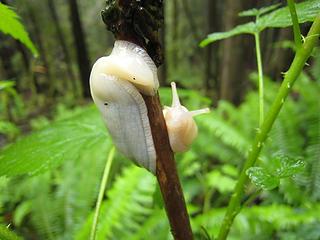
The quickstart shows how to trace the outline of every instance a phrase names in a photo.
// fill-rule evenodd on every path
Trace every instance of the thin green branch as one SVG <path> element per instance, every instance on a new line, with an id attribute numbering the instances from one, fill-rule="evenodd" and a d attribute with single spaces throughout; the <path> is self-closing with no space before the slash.
<path id="1" fill-rule="evenodd" d="M 244 207 L 247 206 L 251 203 L 262 193 L 262 189 L 260 189 L 256 191 L 250 195 L 246 201 L 244 201 L 244 203 L 240 206 Z"/>
<path id="2" fill-rule="evenodd" d="M 312 25 L 305 42 L 298 50 L 292 63 L 281 85 L 277 95 L 261 127 L 260 131 L 257 132 L 255 139 L 249 151 L 247 159 L 241 172 L 233 194 L 230 201 L 219 233 L 218 240 L 226 239 L 234 219 L 240 210 L 241 206 L 241 199 L 244 193 L 245 184 L 247 183 L 248 177 L 246 174 L 247 169 L 254 165 L 258 157 L 269 132 L 271 129 L 287 97 L 290 92 L 295 81 L 301 72 L 314 47 L 318 42 L 320 30 L 320 15 L 318 15 Z"/>
<path id="3" fill-rule="evenodd" d="M 203 213 L 207 213 L 210 209 L 211 207 L 211 203 L 212 195 L 214 194 L 215 190 L 214 188 L 210 188 L 208 189 L 206 188 L 207 191 L 206 192 L 204 200 L 203 209 Z"/>
<path id="4" fill-rule="evenodd" d="M 296 11 L 294 0 L 287 0 L 287 2 L 290 12 L 293 25 L 294 39 L 297 50 L 298 49 L 302 46 L 301 35 L 298 18 Z"/>
<path id="5" fill-rule="evenodd" d="M 263 75 L 262 60 L 261 56 L 260 39 L 259 32 L 254 33 L 256 50 L 256 55 L 258 70 L 259 88 L 259 126 L 260 128 L 262 124 L 264 119 L 264 86 Z"/>
<path id="6" fill-rule="evenodd" d="M 110 170 L 114 156 L 115 152 L 115 147 L 112 147 L 108 155 L 107 161 L 105 167 L 102 179 L 98 197 L 96 204 L 95 212 L 93 222 L 91 229 L 90 238 L 90 240 L 94 240 L 96 239 L 96 235 L 98 220 L 100 212 L 102 200 L 103 200 L 104 194 L 105 192 L 108 179 Z"/>

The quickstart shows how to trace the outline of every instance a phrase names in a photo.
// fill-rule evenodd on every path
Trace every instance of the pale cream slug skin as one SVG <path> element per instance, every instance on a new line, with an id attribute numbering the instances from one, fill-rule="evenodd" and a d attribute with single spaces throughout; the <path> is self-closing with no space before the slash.
<path id="1" fill-rule="evenodd" d="M 194 116 L 209 112 L 209 108 L 206 108 L 198 110 L 190 111 L 185 107 L 181 105 L 177 91 L 176 85 L 173 81 L 171 84 L 172 90 L 172 103 L 171 107 L 165 106 L 163 112 L 165 119 L 168 131 L 169 138 L 171 147 L 174 152 L 183 152 L 187 151 L 190 147 L 192 142 L 196 138 L 198 133 L 198 129 L 193 117 Z"/>
<path id="2" fill-rule="evenodd" d="M 132 43 L 125 41 L 116 41 L 112 53 L 108 56 L 102 57 L 97 60 L 92 69 L 90 77 L 90 86 L 92 98 L 100 111 L 110 134 L 117 149 L 127 157 L 133 160 L 136 164 L 149 170 L 150 172 L 155 173 L 156 163 L 156 156 L 149 120 L 147 114 L 147 108 L 140 92 L 146 95 L 154 95 L 157 91 L 159 86 L 157 74 L 157 69 L 150 57 L 142 48 Z"/>

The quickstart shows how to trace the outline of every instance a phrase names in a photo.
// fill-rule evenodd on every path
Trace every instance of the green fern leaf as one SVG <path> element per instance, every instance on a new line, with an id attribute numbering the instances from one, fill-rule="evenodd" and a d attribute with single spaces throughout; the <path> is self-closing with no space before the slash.
<path id="1" fill-rule="evenodd" d="M 148 216 L 152 213 L 153 195 L 155 188 L 155 178 L 144 169 L 134 166 L 125 169 L 122 175 L 118 177 L 112 187 L 107 194 L 108 200 L 104 201 L 101 208 L 100 220 L 99 220 L 97 232 L 97 239 L 129 239 L 132 234 L 140 229 L 142 224 Z M 75 239 L 81 240 L 82 239 L 88 239 L 93 217 L 93 211 L 83 226 L 79 231 Z"/>
<path id="2" fill-rule="evenodd" d="M 170 232 L 170 230 L 164 209 L 154 209 L 152 213 L 148 218 L 144 220 L 142 224 L 137 231 L 130 236 L 130 240 L 142 240 L 146 239 L 146 236 L 150 236 L 150 238 L 153 236 L 157 236 L 157 239 L 172 239 Z"/>
<path id="3" fill-rule="evenodd" d="M 207 131 L 208 132 L 212 134 L 218 138 L 225 144 L 234 148 L 241 154 L 246 157 L 246 152 L 250 145 L 250 143 L 243 134 L 230 124 L 224 120 L 220 117 L 214 114 L 206 114 L 206 115 L 200 118 L 199 118 L 197 122 L 199 122 L 201 126 L 203 126 Z"/>

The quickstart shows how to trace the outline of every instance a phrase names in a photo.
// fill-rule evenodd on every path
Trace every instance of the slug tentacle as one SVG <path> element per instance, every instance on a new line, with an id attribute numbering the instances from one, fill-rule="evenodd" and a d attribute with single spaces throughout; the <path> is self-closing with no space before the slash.
<path id="1" fill-rule="evenodd" d="M 203 114 L 211 112 L 210 111 L 210 109 L 208 108 L 204 108 L 202 109 L 190 111 L 191 115 L 194 116 L 195 116 Z"/>
<path id="2" fill-rule="evenodd" d="M 175 82 L 171 82 L 172 94 L 172 106 L 170 107 L 177 107 L 181 106 L 179 98 L 177 91 Z"/>

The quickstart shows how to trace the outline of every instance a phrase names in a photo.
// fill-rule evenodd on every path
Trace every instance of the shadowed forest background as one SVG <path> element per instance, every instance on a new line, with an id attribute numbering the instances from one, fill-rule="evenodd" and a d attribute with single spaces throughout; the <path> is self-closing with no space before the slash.
<path id="1" fill-rule="evenodd" d="M 113 47 L 114 37 L 105 27 L 100 14 L 105 5 L 105 1 L 63 0 L 0 0 L 16 12 L 38 51 L 37 57 L 19 41 L 0 31 L 0 230 L 7 227 L 25 239 L 88 239 L 101 177 L 112 142 L 91 99 L 89 85 L 89 77 L 92 65 L 99 57 L 109 54 Z M 171 0 L 165 2 L 164 16 L 165 22 L 161 35 L 162 45 L 165 55 L 165 64 L 159 68 L 160 93 L 162 105 L 169 105 L 171 100 L 170 82 L 175 81 L 184 104 L 189 110 L 210 106 L 212 112 L 196 119 L 199 129 L 199 136 L 189 152 L 176 155 L 178 169 L 187 204 L 195 239 L 211 239 L 216 236 L 231 194 L 253 138 L 259 125 L 258 80 L 254 38 L 250 35 L 240 35 L 200 47 L 199 43 L 211 33 L 227 31 L 240 24 L 255 21 L 254 17 L 238 17 L 239 12 L 253 8 L 260 8 L 280 2 L 279 8 L 286 5 L 286 1 L 220 0 Z M 320 239 L 320 107 L 319 103 L 320 81 L 320 64 L 319 49 L 315 49 L 310 60 L 298 79 L 279 116 L 276 121 L 262 152 L 257 165 L 270 177 L 268 185 L 251 183 L 245 188 L 248 195 L 257 191 L 257 195 L 237 217 L 228 239 Z M 152 175 L 134 165 L 117 152 L 112 167 L 97 232 L 97 239 L 172 239 L 156 180 Z M 292 26 L 281 28 L 268 28 L 260 33 L 261 54 L 265 86 L 265 109 L 269 109 L 282 80 L 292 61 L 295 51 Z M 302 36 L 306 35 L 312 23 L 308 22 L 300 24 Z M 279 169 L 283 169 L 286 164 L 291 166 L 288 174 L 275 174 Z M 312 0 L 320 10 L 319 2 Z"/>

